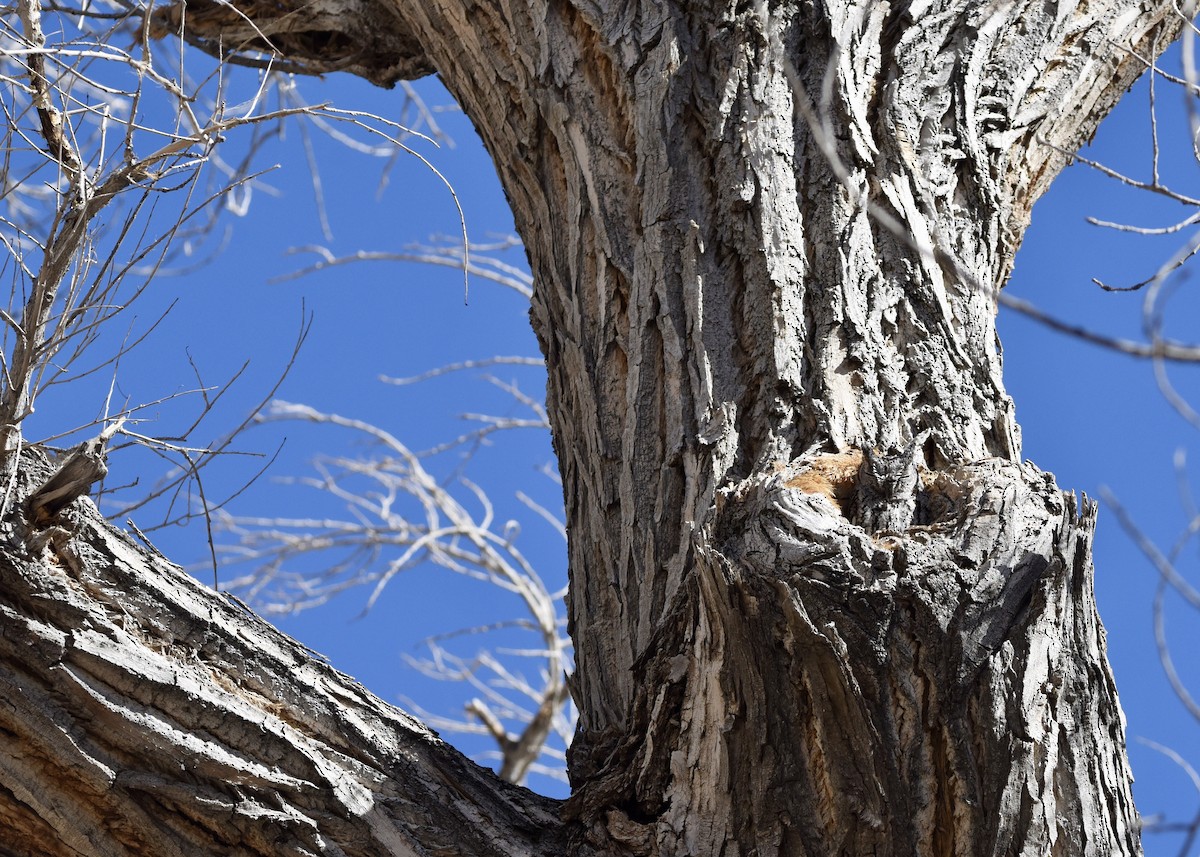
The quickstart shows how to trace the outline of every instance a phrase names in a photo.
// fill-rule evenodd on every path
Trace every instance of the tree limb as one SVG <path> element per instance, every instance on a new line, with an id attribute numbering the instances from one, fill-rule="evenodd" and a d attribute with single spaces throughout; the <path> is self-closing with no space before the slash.
<path id="1" fill-rule="evenodd" d="M 0 572 L 6 579 L 0 598 L 0 695 L 0 787 L 11 795 L 0 806 L 9 841 L 39 843 L 38 854 L 296 854 L 397 855 L 401 854 L 546 855 L 563 853 L 555 802 L 506 784 L 469 761 L 416 721 L 382 701 L 236 603 L 210 590 L 115 530 L 86 502 L 64 513 L 63 531 L 32 552 L 24 536 L 31 526 L 19 501 L 0 526 Z M 27 450 L 18 477 L 18 501 L 51 473 L 43 454 Z"/>
<path id="2" fill-rule="evenodd" d="M 273 68 L 283 64 L 288 72 L 318 75 L 336 71 L 347 71 L 389 89 L 399 81 L 420 78 L 435 71 L 423 49 L 402 19 L 385 4 L 374 4 L 358 0 L 337 0 L 331 3 L 263 2 L 233 3 L 216 0 L 180 0 L 172 5 L 156 8 L 151 14 L 152 35 L 157 38 L 178 34 L 190 44 L 222 60 Z M 245 56 L 256 53 L 261 59 Z"/>

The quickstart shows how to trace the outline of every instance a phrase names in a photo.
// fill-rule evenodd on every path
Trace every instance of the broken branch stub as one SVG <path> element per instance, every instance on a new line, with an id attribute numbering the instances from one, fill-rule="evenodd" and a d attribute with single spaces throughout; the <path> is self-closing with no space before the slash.
<path id="1" fill-rule="evenodd" d="M 36 527 L 43 528 L 52 524 L 61 511 L 77 499 L 89 493 L 92 485 L 104 478 L 108 471 L 105 458 L 107 441 L 111 435 L 106 432 L 88 440 L 71 450 L 55 473 L 30 495 L 28 502 L 30 519 Z"/>

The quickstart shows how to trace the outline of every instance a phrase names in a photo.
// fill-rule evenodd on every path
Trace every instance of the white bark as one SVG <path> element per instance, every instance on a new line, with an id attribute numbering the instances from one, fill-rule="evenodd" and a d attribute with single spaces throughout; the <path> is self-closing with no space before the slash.
<path id="1" fill-rule="evenodd" d="M 1004 284 L 1033 202 L 1064 162 L 1076 147 L 1181 23 L 1170 4 L 1152 2 L 1026 3 L 626 4 L 616 2 L 389 0 L 371 5 L 318 3 L 297 16 L 273 3 L 244 9 L 294 61 L 349 68 L 378 81 L 435 67 L 474 119 L 496 162 L 535 273 L 532 317 L 550 366 L 548 401 L 566 491 L 580 731 L 572 751 L 573 794 L 558 832 L 545 804 L 468 781 L 459 806 L 488 835 L 436 851 L 534 853 L 531 828 L 573 835 L 570 848 L 646 854 L 1138 854 L 1120 714 L 1091 597 L 1091 510 L 1019 458 L 1018 433 L 1000 376 L 992 290 Z M 210 663 L 243 631 L 224 611 L 199 626 L 124 593 L 144 578 L 120 573 L 109 588 L 88 584 L 134 628 L 171 628 L 152 686 L 106 678 L 115 670 L 83 620 L 100 621 L 72 585 L 28 601 L 22 616 L 64 603 L 53 635 L 87 643 L 77 662 L 49 643 L 44 669 L 62 661 L 79 688 L 39 730 L 65 738 L 93 720 L 132 745 L 143 729 L 170 735 L 208 777 L 236 781 L 212 805 L 246 830 L 313 831 L 343 849 L 394 824 L 416 843 L 434 810 L 434 782 L 458 794 L 457 776 L 430 772 L 450 757 L 406 727 L 345 686 L 309 701 L 280 667 L 245 690 Z M 165 797 L 156 810 L 116 796 L 88 830 L 159 830 L 207 791 L 155 769 Z M 924 437 L 915 449 L 920 481 L 902 497 L 865 489 L 852 462 Z M 237 711 L 247 692 L 295 730 L 272 737 L 267 759 L 290 760 L 277 776 L 236 737 L 261 721 Z M 249 34 L 218 5 L 187 4 L 192 36 L 239 45 Z M 45 579 L 86 579 L 118 553 L 104 547 Z M 159 729 L 159 708 L 176 693 L 195 701 L 192 718 Z M 78 764 L 78 792 L 123 781 Z M 370 34 L 364 43 L 302 31 L 307 26 Z M 862 524 L 909 517 L 914 527 L 874 533 Z M 826 131 L 817 133 L 804 98 L 817 102 Z M 108 686 L 137 702 L 106 707 Z M 900 236 L 881 225 L 872 210 L 902 225 Z M 195 665 L 178 692 L 175 665 Z"/>

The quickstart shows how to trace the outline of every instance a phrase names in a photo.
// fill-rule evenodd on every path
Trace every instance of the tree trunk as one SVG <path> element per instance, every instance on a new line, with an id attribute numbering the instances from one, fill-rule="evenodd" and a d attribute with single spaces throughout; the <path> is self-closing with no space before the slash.
<path id="1" fill-rule="evenodd" d="M 745 3 L 631 4 L 559 0 L 339 2 L 244 5 L 261 35 L 209 0 L 191 0 L 185 22 L 202 45 L 271 43 L 318 72 L 342 67 L 381 83 L 436 69 L 473 119 L 496 162 L 536 277 L 532 317 L 550 368 L 548 397 L 567 504 L 579 732 L 571 753 L 572 797 L 555 822 L 552 803 L 486 781 L 425 732 L 181 575 L 148 566 L 82 511 L 68 534 L 42 538 L 14 510 L 7 556 L 5 682 L 27 705 L 0 716 L 13 747 L 2 775 L 7 818 L 61 844 L 28 853 L 174 853 L 157 843 L 248 842 L 247 853 L 560 853 L 564 850 L 639 854 L 878 855 L 1139 854 L 1121 718 L 1092 598 L 1090 547 L 1094 511 L 1019 457 L 1019 434 L 1001 381 L 993 293 L 1007 278 L 1034 200 L 1182 20 L 1168 3 Z M 453 820 L 435 815 L 443 795 L 454 794 Z"/>

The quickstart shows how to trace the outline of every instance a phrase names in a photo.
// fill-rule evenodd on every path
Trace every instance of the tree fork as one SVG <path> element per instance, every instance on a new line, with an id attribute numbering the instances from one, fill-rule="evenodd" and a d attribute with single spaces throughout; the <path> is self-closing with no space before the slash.
<path id="1" fill-rule="evenodd" d="M 242 4 L 245 19 L 216 12 L 175 18 L 203 46 L 278 48 L 315 73 L 345 67 L 382 84 L 435 68 L 472 118 L 495 160 L 536 278 L 532 318 L 549 366 L 548 406 L 565 485 L 580 731 L 572 752 L 574 848 L 638 854 L 1139 854 L 1117 702 L 1091 597 L 1090 535 L 1094 514 L 1020 459 L 1019 439 L 995 344 L 993 291 L 1005 282 L 1035 199 L 1183 20 L 1169 3 L 1102 0 L 1087 3 L 765 4 L 403 0 L 321 3 Z M 460 785 L 424 750 L 354 781 L 406 817 L 326 809 L 340 795 L 336 779 L 294 775 L 304 799 L 286 800 L 286 819 L 272 813 L 293 782 L 213 750 L 220 807 L 247 832 L 268 829 L 311 847 L 319 834 L 344 843 L 365 829 L 381 844 L 394 824 L 411 840 L 466 853 L 549 853 L 532 829 L 554 830 L 550 805 L 474 780 L 459 818 L 490 818 L 457 846 L 420 825 L 435 814 L 435 789 L 406 792 L 410 780 Z M 823 457 L 902 448 L 920 435 L 914 527 L 871 533 L 861 523 L 895 518 L 839 507 L 876 501 L 856 488 L 809 493 L 791 484 Z M 320 732 L 346 770 L 361 770 L 340 729 L 378 749 L 393 739 L 354 728 L 329 695 Z M 240 698 L 200 675 L 188 730 L 227 730 L 212 713 Z M 48 576 L 61 590 L 22 600 L 13 615 L 37 617 L 46 600 L 65 604 L 57 636 L 87 614 L 60 573 Z M 177 818 L 184 799 L 145 812 L 120 798 L 100 818 Z M 82 695 L 56 708 L 52 731 L 97 716 Z M 58 557 L 75 576 L 109 561 L 105 550 Z M 303 692 L 271 699 L 285 721 L 305 723 Z M 352 693 L 354 716 L 398 718 Z M 140 599 L 127 609 L 169 625 L 166 614 Z M 59 560 L 9 555 L 5 563 L 27 570 Z M 388 49 L 346 53 L 357 33 Z M 136 732 L 132 707 L 104 714 Z M 159 770 L 158 779 L 188 793 L 185 778 Z M 105 672 L 103 646 L 90 646 L 88 663 Z M 93 527 L 81 543 L 109 544 L 112 537 Z M 3 781 L 10 791 L 33 775 L 27 768 Z M 194 644 L 163 655 L 187 664 Z M 296 32 L 319 20 L 322 36 Z"/>

